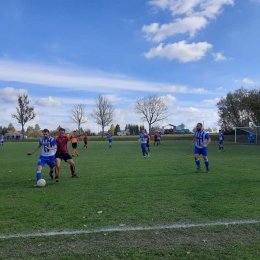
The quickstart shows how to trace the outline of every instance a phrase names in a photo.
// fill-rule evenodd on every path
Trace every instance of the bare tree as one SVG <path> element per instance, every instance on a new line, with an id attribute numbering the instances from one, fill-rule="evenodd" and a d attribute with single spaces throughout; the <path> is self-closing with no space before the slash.
<path id="1" fill-rule="evenodd" d="M 72 121 L 74 121 L 77 125 L 79 133 L 80 133 L 81 127 L 82 124 L 87 123 L 88 119 L 85 115 L 86 111 L 86 108 L 84 104 L 79 104 L 74 106 L 71 113 L 71 117 Z"/>
<path id="2" fill-rule="evenodd" d="M 102 136 L 103 138 L 104 130 L 105 126 L 107 126 L 112 122 L 113 118 L 114 109 L 112 105 L 108 100 L 107 98 L 101 95 L 100 95 L 95 99 L 95 103 L 96 105 L 94 109 L 93 108 L 93 112 L 91 115 L 94 119 L 97 124 L 101 126 L 102 130 Z"/>
<path id="3" fill-rule="evenodd" d="M 21 124 L 23 137 L 24 139 L 24 125 L 28 122 L 34 119 L 36 115 L 34 111 L 34 107 L 30 107 L 29 104 L 29 102 L 28 95 L 24 94 L 18 96 L 18 106 L 20 107 L 16 107 L 17 112 L 18 113 L 10 115 L 13 116 L 11 117 L 17 119 L 19 124 Z"/>
<path id="4" fill-rule="evenodd" d="M 162 121 L 169 117 L 168 109 L 165 102 L 164 102 L 162 98 L 155 95 L 149 95 L 148 97 L 138 100 L 135 105 L 135 112 L 140 115 L 142 120 L 147 122 L 149 126 L 149 132 L 151 132 L 151 127 L 154 123 Z"/>

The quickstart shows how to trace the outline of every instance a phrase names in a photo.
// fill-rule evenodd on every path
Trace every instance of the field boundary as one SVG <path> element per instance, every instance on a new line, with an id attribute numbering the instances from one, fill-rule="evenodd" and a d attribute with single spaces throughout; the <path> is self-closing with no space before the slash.
<path id="1" fill-rule="evenodd" d="M 89 234 L 105 232 L 115 232 L 138 231 L 156 230 L 171 229 L 184 229 L 196 227 L 224 226 L 235 225 L 257 224 L 260 223 L 260 220 L 235 220 L 231 221 L 221 221 L 205 223 L 182 224 L 176 224 L 164 225 L 152 226 L 144 227 L 146 226 L 127 227 L 123 226 L 117 227 L 105 228 L 86 230 L 64 230 L 47 232 L 31 233 L 26 233 L 2 235 L 0 235 L 0 239 L 18 238 L 35 237 L 42 237 L 66 235 Z"/>

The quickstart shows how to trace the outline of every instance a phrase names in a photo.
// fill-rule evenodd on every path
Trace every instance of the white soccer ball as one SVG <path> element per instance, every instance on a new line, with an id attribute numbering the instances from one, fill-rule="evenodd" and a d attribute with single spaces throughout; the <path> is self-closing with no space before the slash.
<path id="1" fill-rule="evenodd" d="M 46 185 L 46 181 L 43 179 L 39 179 L 37 182 L 37 186 L 42 187 L 44 187 Z"/>

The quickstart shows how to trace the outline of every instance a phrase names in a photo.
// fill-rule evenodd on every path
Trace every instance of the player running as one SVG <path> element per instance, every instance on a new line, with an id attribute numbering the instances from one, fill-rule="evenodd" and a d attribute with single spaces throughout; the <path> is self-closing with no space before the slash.
<path id="1" fill-rule="evenodd" d="M 197 166 L 197 168 L 196 172 L 200 172 L 201 170 L 199 155 L 202 154 L 204 159 L 204 161 L 206 168 L 207 173 L 210 173 L 208 157 L 207 158 L 208 153 L 207 148 L 208 145 L 211 141 L 209 134 L 202 129 L 203 125 L 200 123 L 198 123 L 196 127 L 197 127 L 197 131 L 194 134 L 194 136 L 193 143 L 190 145 L 194 146 L 195 144 L 194 150 L 194 154 L 195 162 Z"/>
<path id="2" fill-rule="evenodd" d="M 79 143 L 78 135 L 76 135 L 76 131 L 73 131 L 73 134 L 71 140 L 71 144 L 73 149 L 72 156 L 77 155 L 77 156 L 79 155 L 77 151 L 78 141 Z"/>
<path id="3" fill-rule="evenodd" d="M 143 158 L 150 157 L 150 155 L 146 149 L 147 145 L 147 143 L 148 135 L 146 134 L 144 129 L 143 129 L 141 134 L 139 136 L 138 142 L 139 140 L 141 143 L 141 147 L 143 155 Z"/>
<path id="4" fill-rule="evenodd" d="M 62 160 L 63 160 L 68 163 L 69 163 L 71 172 L 71 177 L 74 178 L 78 178 L 78 175 L 76 175 L 75 170 L 75 164 L 71 156 L 69 155 L 67 145 L 68 141 L 73 138 L 72 137 L 71 135 L 67 135 L 65 134 L 65 130 L 64 128 L 60 128 L 59 130 L 59 134 L 56 138 L 57 146 L 57 151 L 55 155 L 55 165 L 56 163 L 55 170 L 55 178 L 56 182 L 59 182 L 59 178 L 60 164 Z M 74 135 L 78 137 L 82 135 Z"/>
<path id="5" fill-rule="evenodd" d="M 0 135 L 0 146 L 3 146 L 4 144 L 4 137 L 1 133 Z"/>
<path id="6" fill-rule="evenodd" d="M 219 153 L 221 151 L 225 151 L 223 144 L 224 142 L 224 133 L 223 135 L 222 130 L 219 130 L 219 135 L 218 139 L 219 143 Z"/>
<path id="7" fill-rule="evenodd" d="M 81 148 L 84 149 L 84 146 L 87 150 L 88 137 L 86 133 L 83 137 L 84 144 L 85 145 Z"/>
<path id="8" fill-rule="evenodd" d="M 112 148 L 112 144 L 113 140 L 112 135 L 110 132 L 106 135 L 108 136 L 106 137 L 109 143 L 109 147 L 107 148 Z"/>
<path id="9" fill-rule="evenodd" d="M 55 165 L 55 155 L 57 147 L 57 144 L 54 138 L 50 136 L 49 131 L 48 129 L 45 129 L 41 132 L 43 132 L 43 136 L 39 141 L 39 143 L 37 147 L 32 151 L 27 153 L 27 156 L 30 156 L 40 148 L 42 147 L 42 151 L 38 161 L 37 167 L 36 178 L 37 182 L 41 177 L 41 173 L 42 169 L 45 164 L 49 165 L 50 169 L 50 170 L 49 174 L 51 179 L 53 179 L 53 173 Z M 33 185 L 36 186 L 38 185 Z"/>

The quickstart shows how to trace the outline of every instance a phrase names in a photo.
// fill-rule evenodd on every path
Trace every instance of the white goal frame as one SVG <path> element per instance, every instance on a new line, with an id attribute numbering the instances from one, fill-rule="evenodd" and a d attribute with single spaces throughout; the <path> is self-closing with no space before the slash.
<path id="1" fill-rule="evenodd" d="M 251 126 L 246 127 L 234 127 L 235 133 L 235 143 L 237 143 L 237 129 L 240 129 L 246 131 L 244 132 L 253 133 L 255 134 L 255 142 L 257 145 L 258 141 L 258 133 L 260 133 L 260 126 Z M 251 131 L 248 130 L 252 129 L 251 130 Z"/>

